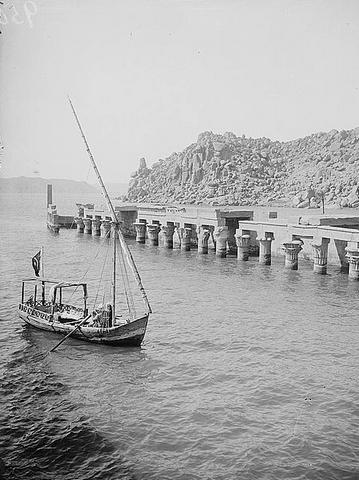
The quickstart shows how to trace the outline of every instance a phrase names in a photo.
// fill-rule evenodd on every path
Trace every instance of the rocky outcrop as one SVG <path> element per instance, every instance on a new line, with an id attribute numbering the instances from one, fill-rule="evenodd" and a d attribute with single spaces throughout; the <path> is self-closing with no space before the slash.
<path id="1" fill-rule="evenodd" d="M 244 136 L 238 137 L 232 133 L 222 135 L 206 132 L 200 134 L 196 143 L 189 146 L 180 153 L 175 153 L 147 168 L 145 160 L 141 159 L 140 168 L 132 175 L 126 200 L 138 202 L 182 203 L 205 203 L 215 205 L 283 205 L 314 208 L 320 206 L 323 195 L 327 205 L 350 206 L 354 207 L 359 206 L 359 128 L 347 131 L 333 130 L 327 133 L 318 133 L 299 139 L 287 142 L 272 141 L 267 138 L 252 139 Z"/>

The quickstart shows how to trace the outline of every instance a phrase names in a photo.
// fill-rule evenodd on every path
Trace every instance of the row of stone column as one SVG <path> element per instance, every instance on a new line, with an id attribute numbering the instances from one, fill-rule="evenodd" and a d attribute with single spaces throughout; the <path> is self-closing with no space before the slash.
<path id="1" fill-rule="evenodd" d="M 79 217 L 77 217 L 74 219 L 77 225 L 77 231 L 80 233 L 91 234 L 94 236 L 101 236 L 101 232 L 104 237 L 109 237 L 110 235 L 112 220 L 95 219 Z"/>
<path id="2" fill-rule="evenodd" d="M 143 222 L 138 222 L 134 224 L 136 232 L 136 241 L 139 243 L 145 243 L 146 237 L 146 231 L 150 245 L 157 246 L 159 245 L 159 237 L 160 231 L 163 236 L 164 246 L 169 249 L 173 249 L 173 237 L 176 231 L 180 239 L 180 246 L 182 250 L 189 251 L 191 248 L 192 228 L 188 227 L 177 227 L 174 225 L 147 224 Z M 196 230 L 198 242 L 198 252 L 204 254 L 208 253 L 209 248 L 208 244 L 211 233 L 216 237 L 218 234 L 214 228 L 207 228 L 203 226 L 197 226 Z M 220 247 L 220 242 L 216 242 L 216 252 Z"/>
<path id="3" fill-rule="evenodd" d="M 299 254 L 302 249 L 303 242 L 300 240 L 294 240 L 282 243 L 282 247 L 285 257 L 285 268 L 293 270 L 298 270 L 298 260 Z M 327 255 L 329 239 L 322 239 L 322 243 L 320 245 L 312 244 L 314 253 L 314 272 L 323 274 L 326 273 L 327 263 Z M 263 238 L 259 239 L 259 263 L 266 265 L 271 265 L 271 246 L 274 238 L 271 235 Z M 250 246 L 250 235 L 245 234 L 241 235 L 237 234 L 236 238 L 238 250 L 238 258 L 244 261 L 249 260 Z"/>
<path id="4" fill-rule="evenodd" d="M 187 251 L 191 250 L 191 241 L 192 229 L 188 227 L 178 227 L 171 225 L 147 224 L 143 222 L 136 222 L 134 225 L 136 232 L 136 241 L 139 243 L 145 243 L 147 235 L 150 245 L 159 246 L 159 234 L 162 232 L 165 248 L 173 249 L 173 237 L 176 230 L 180 239 L 181 249 Z M 227 257 L 228 226 L 214 227 L 207 227 L 198 225 L 196 229 L 197 237 L 197 248 L 199 253 L 203 254 L 207 254 L 209 249 L 209 238 L 213 234 L 216 256 Z M 238 258 L 244 261 L 248 260 L 250 255 L 250 235 L 241 235 L 237 234 L 236 239 Z M 273 237 L 260 239 L 259 258 L 260 263 L 271 265 L 271 245 Z"/>
<path id="5" fill-rule="evenodd" d="M 136 241 L 143 244 L 146 240 L 146 232 L 150 245 L 159 246 L 159 234 L 162 233 L 163 237 L 164 247 L 171 249 L 173 248 L 173 237 L 176 231 L 180 240 L 180 248 L 188 252 L 191 248 L 192 229 L 189 227 L 177 227 L 171 224 L 166 225 L 152 224 L 147 224 L 143 222 L 136 222 L 134 225 L 136 232 Z M 199 253 L 203 254 L 207 254 L 209 250 L 209 240 L 212 235 L 214 241 L 216 256 L 227 257 L 228 226 L 214 227 L 207 227 L 199 224 L 196 229 L 197 239 L 197 248 Z M 244 260 L 248 260 L 250 251 L 250 235 L 241 235 L 236 237 L 238 253 L 238 257 Z M 271 250 L 270 246 L 272 238 L 261 240 L 260 257 L 260 261 L 266 264 L 270 264 L 271 260 Z"/>
<path id="6" fill-rule="evenodd" d="M 181 249 L 187 251 L 191 249 L 192 228 L 188 227 L 177 227 L 171 224 L 166 225 L 152 224 L 147 224 L 143 222 L 138 222 L 134 224 L 136 232 L 136 242 L 145 244 L 146 232 L 150 245 L 159 246 L 159 235 L 162 231 L 165 248 L 173 249 L 173 237 L 176 230 L 180 239 Z M 209 240 L 211 235 L 214 242 L 216 255 L 225 258 L 227 254 L 228 226 L 212 227 L 198 225 L 196 229 L 197 237 L 197 248 L 199 253 L 207 255 L 209 248 Z M 110 236 L 111 226 L 111 220 L 104 219 L 76 217 L 77 230 L 82 233 L 98 236 L 102 235 L 106 237 Z M 313 269 L 315 273 L 326 274 L 327 270 L 328 247 L 330 239 L 321 237 L 321 241 L 312 243 L 314 264 Z M 299 254 L 302 249 L 303 242 L 299 239 L 285 242 L 281 245 L 285 255 L 285 268 L 294 270 L 298 270 L 298 260 Z M 235 237 L 236 241 L 238 260 L 247 261 L 250 255 L 251 241 L 250 235 L 237 230 Z M 349 278 L 359 280 L 359 248 L 350 245 L 346 248 L 349 270 Z M 259 239 L 259 263 L 266 265 L 271 265 L 271 248 L 273 237 L 269 235 Z"/>
<path id="7" fill-rule="evenodd" d="M 327 274 L 328 247 L 330 242 L 330 238 L 321 238 L 321 241 L 311 243 L 313 251 L 313 269 L 314 273 L 323 274 Z M 283 243 L 282 248 L 285 255 L 285 268 L 297 271 L 299 254 L 302 249 L 303 241 L 299 239 L 290 241 Z M 359 280 L 359 248 L 356 246 L 346 246 L 346 256 L 348 260 L 348 276 L 352 279 Z M 273 238 L 268 237 L 259 240 L 260 247 L 259 250 L 259 262 L 267 265 L 271 265 L 271 245 Z M 247 235 L 237 236 L 238 253 L 241 253 L 241 260 L 248 260 L 249 254 L 249 248 L 250 236 Z"/>

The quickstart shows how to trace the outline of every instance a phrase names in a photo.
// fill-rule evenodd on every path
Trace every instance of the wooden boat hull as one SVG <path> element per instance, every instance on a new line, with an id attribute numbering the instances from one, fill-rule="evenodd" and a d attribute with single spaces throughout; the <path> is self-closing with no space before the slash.
<path id="1" fill-rule="evenodd" d="M 115 346 L 140 346 L 143 340 L 146 331 L 148 320 L 148 314 L 127 324 L 119 325 L 109 328 L 102 328 L 87 326 L 80 326 L 70 337 L 93 343 Z M 26 323 L 35 328 L 63 335 L 67 335 L 74 329 L 75 325 L 71 324 L 65 324 L 55 320 L 49 319 L 50 316 L 45 314 L 41 316 L 35 309 L 20 304 L 19 309 L 20 318 Z"/>

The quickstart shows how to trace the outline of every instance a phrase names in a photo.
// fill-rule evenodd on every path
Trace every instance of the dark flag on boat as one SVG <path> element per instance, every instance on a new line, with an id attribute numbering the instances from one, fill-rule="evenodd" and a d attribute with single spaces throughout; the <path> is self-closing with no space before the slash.
<path id="1" fill-rule="evenodd" d="M 39 276 L 40 269 L 41 263 L 40 264 L 41 258 L 41 249 L 32 259 L 32 265 L 36 276 Z"/>

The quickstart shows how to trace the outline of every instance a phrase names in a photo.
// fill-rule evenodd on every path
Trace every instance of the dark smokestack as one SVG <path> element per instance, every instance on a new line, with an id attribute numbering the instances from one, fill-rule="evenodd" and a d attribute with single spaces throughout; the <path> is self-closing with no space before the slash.
<path id="1" fill-rule="evenodd" d="M 49 184 L 47 186 L 47 209 L 51 203 L 52 205 L 52 186 L 53 185 Z"/>

